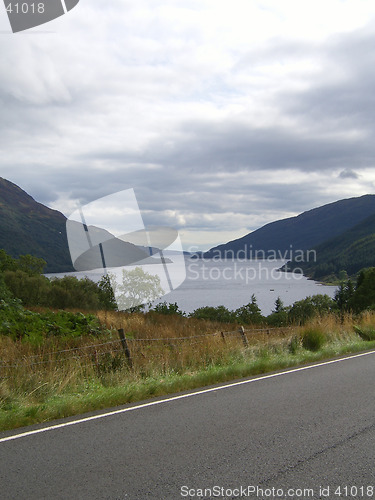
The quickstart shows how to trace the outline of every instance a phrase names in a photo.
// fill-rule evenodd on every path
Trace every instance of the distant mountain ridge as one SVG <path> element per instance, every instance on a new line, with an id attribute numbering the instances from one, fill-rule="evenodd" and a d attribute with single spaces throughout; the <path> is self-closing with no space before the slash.
<path id="1" fill-rule="evenodd" d="M 368 195 L 342 200 L 312 209 L 297 216 L 270 223 L 241 238 L 213 248 L 202 255 L 206 258 L 234 258 L 238 255 L 249 258 L 276 257 L 289 259 L 289 255 L 314 249 L 317 255 L 316 262 L 296 262 L 291 264 L 302 268 L 305 274 L 316 279 L 337 274 L 342 270 L 346 270 L 350 276 L 363 267 L 375 266 L 375 195 Z M 18 186 L 0 177 L 0 247 L 14 257 L 27 254 L 43 258 L 47 263 L 46 272 L 65 272 L 74 271 L 67 240 L 66 227 L 67 218 L 61 213 L 45 206 L 35 200 Z M 90 262 L 94 266 L 102 261 L 96 247 L 81 256 L 79 264 L 86 269 Z M 115 265 L 129 243 L 112 242 L 111 253 Z M 146 248 L 137 247 L 137 255 L 146 254 Z M 106 230 L 98 228 L 91 229 L 100 233 Z M 130 247 L 125 250 L 131 258 Z"/>
<path id="2" fill-rule="evenodd" d="M 360 197 L 341 200 L 304 212 L 297 216 L 273 222 L 266 225 L 248 234 L 243 237 L 215 247 L 203 254 L 205 258 L 221 257 L 225 258 L 238 255 L 254 258 L 276 252 L 283 254 L 291 250 L 295 252 L 308 250 L 314 248 L 328 240 L 341 234 L 359 224 L 375 212 L 375 195 L 368 194 Z"/>
<path id="3" fill-rule="evenodd" d="M 307 259 L 301 262 L 292 261 L 285 265 L 283 270 L 289 269 L 292 270 L 297 268 L 302 269 L 304 274 L 316 280 L 321 280 L 334 279 L 339 277 L 341 272 L 345 271 L 349 276 L 353 276 L 364 268 L 375 266 L 375 213 L 352 228 L 331 239 L 319 245 L 315 248 L 316 256 L 316 260 L 311 262 Z"/>
<path id="4" fill-rule="evenodd" d="M 0 247 L 13 257 L 28 254 L 42 258 L 47 261 L 46 272 L 66 272 L 74 270 L 69 253 L 66 231 L 66 217 L 61 213 L 35 201 L 32 197 L 15 184 L 0 177 Z"/>
<path id="5" fill-rule="evenodd" d="M 143 264 L 157 264 L 163 262 L 157 257 L 150 257 L 150 248 L 142 247 L 116 238 L 110 233 L 104 229 L 92 226 L 88 227 L 93 246 L 87 250 L 87 239 L 82 237 L 82 224 L 70 221 L 70 230 L 74 232 L 78 254 L 73 264 L 69 250 L 66 227 L 67 219 L 61 212 L 51 209 L 36 201 L 18 186 L 10 181 L 0 178 L 0 247 L 13 257 L 29 254 L 42 258 L 48 263 L 44 272 L 53 273 L 71 272 L 77 270 L 85 271 L 105 266 L 112 267 L 128 265 L 139 262 Z M 157 253 L 159 249 L 153 248 L 151 253 Z M 101 253 L 106 257 L 104 263 Z M 102 242 L 102 249 L 98 246 Z M 164 260 L 168 263 L 169 259 Z"/>

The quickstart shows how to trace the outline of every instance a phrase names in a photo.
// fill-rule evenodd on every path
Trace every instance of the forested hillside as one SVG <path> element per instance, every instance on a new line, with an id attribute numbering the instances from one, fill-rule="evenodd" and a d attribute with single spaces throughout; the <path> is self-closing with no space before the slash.
<path id="1" fill-rule="evenodd" d="M 28 254 L 44 259 L 47 263 L 46 272 L 61 272 L 74 270 L 72 264 L 68 247 L 66 232 L 66 218 L 62 213 L 51 209 L 37 202 L 18 186 L 0 177 L 0 247 L 12 256 L 17 257 Z"/>
<path id="2" fill-rule="evenodd" d="M 316 280 L 333 279 L 338 279 L 344 270 L 349 276 L 353 276 L 362 269 L 375 266 L 375 215 L 372 215 L 351 229 L 334 238 L 328 240 L 315 248 L 316 254 L 316 261 L 307 260 L 298 262 L 294 261 L 287 264 L 290 269 L 301 268 L 306 275 Z"/>
<path id="3" fill-rule="evenodd" d="M 224 258 L 231 255 L 243 257 L 245 253 L 249 259 L 263 254 L 267 256 L 278 252 L 285 253 L 291 249 L 295 252 L 315 248 L 329 239 L 338 236 L 362 222 L 371 215 L 375 214 L 375 195 L 365 195 L 360 197 L 341 200 L 305 212 L 297 216 L 273 222 L 266 225 L 241 238 L 213 248 L 203 255 L 208 258 L 220 255 Z"/>

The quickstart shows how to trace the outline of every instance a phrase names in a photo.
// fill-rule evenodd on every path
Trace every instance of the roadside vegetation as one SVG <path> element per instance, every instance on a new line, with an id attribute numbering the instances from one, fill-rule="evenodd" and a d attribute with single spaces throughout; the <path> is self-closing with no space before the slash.
<path id="1" fill-rule="evenodd" d="M 232 312 L 224 307 L 202 307 L 187 315 L 174 304 L 162 303 L 145 312 L 140 307 L 126 312 L 117 311 L 109 282 L 105 278 L 97 284 L 89 281 L 66 278 L 49 280 L 43 276 L 43 261 L 26 255 L 14 260 L 0 250 L 0 429 L 4 430 L 171 393 L 311 362 L 347 353 L 375 348 L 375 267 L 361 271 L 355 283 L 349 280 L 342 283 L 334 299 L 324 295 L 309 297 L 286 308 L 278 298 L 272 313 L 266 317 L 262 315 L 254 295 L 250 297 L 249 303 Z M 119 337 L 119 330 L 124 332 L 125 339 Z"/>

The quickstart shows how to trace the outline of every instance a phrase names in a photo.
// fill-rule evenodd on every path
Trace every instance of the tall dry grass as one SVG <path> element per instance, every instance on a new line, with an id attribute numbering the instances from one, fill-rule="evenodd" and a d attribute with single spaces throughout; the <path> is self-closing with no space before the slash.
<path id="1" fill-rule="evenodd" d="M 156 384 L 171 376 L 191 376 L 214 369 L 225 368 L 230 373 L 230 366 L 242 366 L 246 368 L 243 373 L 247 375 L 252 364 L 258 363 L 260 372 L 262 360 L 275 359 L 275 370 L 278 360 L 303 353 L 302 338 L 307 329 L 323 333 L 325 342 L 338 352 L 342 346 L 362 343 L 354 329 L 354 325 L 375 328 L 375 313 L 363 313 L 359 318 L 348 315 L 340 317 L 332 315 L 314 319 L 304 327 L 265 329 L 246 327 L 248 346 L 246 348 L 236 325 L 230 325 L 177 316 L 165 316 L 154 313 L 142 314 L 131 314 L 101 311 L 96 313 L 99 319 L 108 329 L 106 334 L 63 340 L 58 337 L 47 337 L 42 346 L 34 346 L 25 341 L 14 341 L 5 336 L 0 336 L 0 413 L 10 411 L 22 407 L 24 412 L 44 411 L 44 407 L 65 397 L 74 397 L 77 411 L 82 411 L 78 401 L 89 395 L 100 395 L 103 390 L 130 387 L 140 381 L 154 380 Z M 124 330 L 131 356 L 131 367 L 126 357 L 118 335 L 120 327 Z M 71 409 L 57 415 L 72 414 L 75 410 Z M 123 400 L 110 399 L 116 405 Z M 96 408 L 94 402 L 88 409 Z M 236 377 L 240 371 L 232 371 Z"/>
<path id="2" fill-rule="evenodd" d="M 102 324 L 108 328 L 108 333 L 100 336 L 87 336 L 66 340 L 62 340 L 57 337 L 47 337 L 42 345 L 36 346 L 21 340 L 15 341 L 5 336 L 0 336 L 0 406 L 21 399 L 34 403 L 44 401 L 49 397 L 82 390 L 87 385 L 87 381 L 108 384 L 122 384 L 149 377 L 163 377 L 169 374 L 192 373 L 216 365 L 226 365 L 255 357 L 250 353 L 255 346 L 284 342 L 290 332 L 284 329 L 270 331 L 270 333 L 256 332 L 247 334 L 249 349 L 245 349 L 236 325 L 229 325 L 176 316 L 166 316 L 150 313 L 146 315 L 99 311 L 97 315 Z M 124 330 L 131 356 L 131 368 L 124 353 L 118 334 L 120 327 Z"/>

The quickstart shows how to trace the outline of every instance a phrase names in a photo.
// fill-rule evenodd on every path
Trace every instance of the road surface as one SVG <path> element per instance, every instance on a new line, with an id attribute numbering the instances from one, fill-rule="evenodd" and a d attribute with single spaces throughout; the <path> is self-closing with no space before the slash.
<path id="1" fill-rule="evenodd" d="M 5 500 L 96 500 L 131 500 L 135 499 L 174 500 L 186 498 L 224 499 L 241 498 L 375 498 L 375 351 L 339 361 L 243 381 L 239 384 L 221 386 L 179 396 L 115 409 L 116 413 L 104 412 L 0 434 L 0 499 Z"/>

